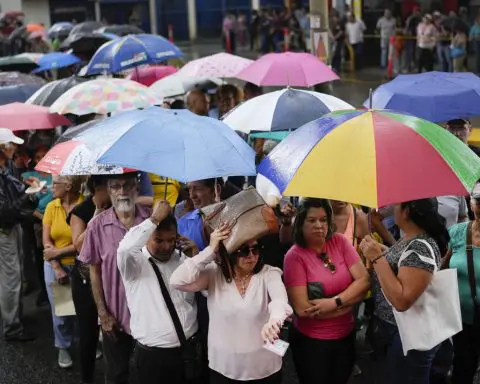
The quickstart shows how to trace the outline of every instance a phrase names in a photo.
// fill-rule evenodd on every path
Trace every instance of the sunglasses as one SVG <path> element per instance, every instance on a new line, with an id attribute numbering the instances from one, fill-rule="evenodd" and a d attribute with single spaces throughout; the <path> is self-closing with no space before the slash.
<path id="1" fill-rule="evenodd" d="M 328 253 L 321 253 L 319 256 L 320 259 L 323 263 L 325 268 L 327 268 L 333 275 L 336 271 L 336 267 L 327 254 Z"/>
<path id="2" fill-rule="evenodd" d="M 257 256 L 260 254 L 261 248 L 258 244 L 251 247 L 245 246 L 239 249 L 235 252 L 235 255 L 238 257 L 247 257 L 251 254 L 250 253 L 255 256 Z"/>

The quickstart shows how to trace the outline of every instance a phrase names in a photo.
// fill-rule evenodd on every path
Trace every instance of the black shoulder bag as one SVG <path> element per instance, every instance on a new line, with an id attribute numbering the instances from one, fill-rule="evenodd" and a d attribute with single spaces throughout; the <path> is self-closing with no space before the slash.
<path id="1" fill-rule="evenodd" d="M 158 267 L 152 258 L 148 259 L 154 271 L 159 283 L 162 294 L 171 317 L 178 337 L 181 345 L 185 379 L 188 380 L 192 380 L 199 379 L 202 375 L 204 367 L 204 351 L 202 343 L 196 335 L 187 340 L 184 331 L 170 295 Z"/>
<path id="2" fill-rule="evenodd" d="M 473 224 L 471 220 L 467 225 L 466 242 L 466 250 L 467 258 L 468 276 L 472 300 L 474 307 L 474 324 L 477 326 L 479 318 L 479 308 L 477 299 L 476 286 L 476 282 L 474 266 L 473 257 L 473 239 L 472 228 Z"/>

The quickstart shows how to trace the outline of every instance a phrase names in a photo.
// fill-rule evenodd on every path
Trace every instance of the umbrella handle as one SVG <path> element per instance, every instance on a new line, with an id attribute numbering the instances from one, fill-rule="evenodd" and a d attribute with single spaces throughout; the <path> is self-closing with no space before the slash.
<path id="1" fill-rule="evenodd" d="M 165 202 L 167 200 L 167 196 L 168 182 L 168 178 L 169 177 L 165 178 L 165 183 L 164 194 L 164 198 Z"/>

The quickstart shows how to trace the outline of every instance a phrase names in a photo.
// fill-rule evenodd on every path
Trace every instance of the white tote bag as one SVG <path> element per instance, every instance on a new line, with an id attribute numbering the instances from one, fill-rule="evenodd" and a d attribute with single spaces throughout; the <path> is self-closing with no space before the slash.
<path id="1" fill-rule="evenodd" d="M 438 270 L 433 249 L 429 243 L 422 239 L 415 239 L 426 245 L 432 254 L 433 258 L 418 256 L 421 260 L 434 266 L 433 278 L 425 291 L 407 311 L 399 312 L 392 306 L 393 312 L 399 331 L 405 357 L 410 350 L 428 351 L 462 330 L 462 324 L 457 275 L 457 269 Z M 402 261 L 414 251 L 408 250 L 401 255 L 398 264 L 399 268 Z"/>

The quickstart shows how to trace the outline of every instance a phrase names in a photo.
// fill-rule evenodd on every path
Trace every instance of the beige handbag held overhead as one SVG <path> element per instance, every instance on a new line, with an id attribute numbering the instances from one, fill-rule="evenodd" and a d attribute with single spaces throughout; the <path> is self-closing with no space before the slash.
<path id="1" fill-rule="evenodd" d="M 204 217 L 204 223 L 205 233 L 207 238 L 221 223 L 232 223 L 232 232 L 229 238 L 223 242 L 227 252 L 231 253 L 248 241 L 258 239 L 269 234 L 277 233 L 279 229 L 277 218 L 272 208 L 267 205 L 263 199 L 258 193 L 255 188 L 251 187 L 244 190 L 222 202 L 218 203 L 202 208 L 201 211 Z"/>

